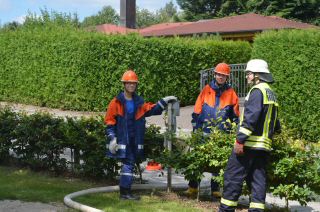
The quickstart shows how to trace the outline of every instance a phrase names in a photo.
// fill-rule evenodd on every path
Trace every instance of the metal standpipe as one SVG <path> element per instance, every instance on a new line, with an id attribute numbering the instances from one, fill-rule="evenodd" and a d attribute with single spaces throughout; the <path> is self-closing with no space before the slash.
<path id="1" fill-rule="evenodd" d="M 168 115 L 168 126 L 166 130 L 165 143 L 165 145 L 170 154 L 172 150 L 172 141 L 176 132 L 177 125 L 176 124 L 176 116 L 179 116 L 180 114 L 180 105 L 179 101 L 173 101 L 168 103 L 167 113 Z M 172 190 L 172 171 L 171 167 L 167 167 L 167 192 L 171 192 Z"/>

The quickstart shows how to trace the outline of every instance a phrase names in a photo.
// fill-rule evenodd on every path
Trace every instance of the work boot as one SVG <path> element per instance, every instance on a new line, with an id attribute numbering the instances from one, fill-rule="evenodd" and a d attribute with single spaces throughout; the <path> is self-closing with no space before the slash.
<path id="1" fill-rule="evenodd" d="M 132 189 L 128 188 L 120 187 L 120 199 L 125 200 L 140 200 L 140 198 L 141 197 L 137 196 L 132 195 L 131 190 Z"/>
<path id="2" fill-rule="evenodd" d="M 189 187 L 188 190 L 187 189 L 184 193 L 183 191 L 184 195 L 185 195 L 192 198 L 196 198 L 198 193 L 198 189 L 196 188 Z"/>

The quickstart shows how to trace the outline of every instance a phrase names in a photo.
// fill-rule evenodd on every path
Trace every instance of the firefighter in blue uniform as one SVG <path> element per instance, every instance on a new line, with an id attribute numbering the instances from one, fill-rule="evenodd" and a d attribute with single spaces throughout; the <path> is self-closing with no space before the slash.
<path id="1" fill-rule="evenodd" d="M 138 77 L 134 71 L 128 70 L 123 75 L 121 80 L 124 85 L 124 91 L 119 93 L 109 104 L 105 117 L 107 144 L 107 156 L 113 158 L 121 159 L 122 165 L 120 176 L 120 199 L 129 200 L 139 200 L 140 198 L 131 194 L 131 187 L 133 180 L 133 174 L 135 163 L 144 157 L 143 153 L 145 126 L 145 117 L 156 115 L 160 115 L 167 105 L 169 101 L 177 101 L 176 97 L 172 96 L 168 96 L 160 100 L 157 104 L 149 103 L 145 103 L 142 97 L 138 96 L 135 92 L 138 84 Z"/>
<path id="2" fill-rule="evenodd" d="M 234 122 L 238 124 L 239 110 L 239 99 L 235 91 L 228 82 L 230 75 L 230 68 L 228 64 L 224 63 L 219 63 L 214 70 L 214 79 L 207 85 L 203 89 L 199 95 L 196 101 L 192 115 L 192 119 L 193 131 L 200 129 L 203 131 L 204 135 L 208 135 L 211 133 L 212 127 L 216 127 L 220 130 L 224 132 L 230 132 L 231 128 L 231 122 Z M 198 189 L 198 182 L 195 180 L 190 180 L 188 190 L 184 193 L 189 196 L 196 196 Z M 221 194 L 219 191 L 218 183 L 211 179 L 211 194 L 213 198 L 220 198 Z M 217 176 L 217 173 L 212 173 L 213 176 Z"/>
<path id="3" fill-rule="evenodd" d="M 273 78 L 270 72 L 266 61 L 259 59 L 254 59 L 247 62 L 246 73 L 247 83 L 253 85 L 245 99 L 244 110 L 240 117 L 240 121 L 234 148 L 228 161 L 224 176 L 224 186 L 219 211 L 235 211 L 238 199 L 242 191 L 242 186 L 245 179 L 251 192 L 249 211 L 262 211 L 265 209 L 266 187 L 266 169 L 267 161 L 271 147 L 272 138 L 275 132 L 280 131 L 280 124 L 277 117 L 278 109 L 278 103 L 274 92 L 268 84 L 273 82 Z"/>

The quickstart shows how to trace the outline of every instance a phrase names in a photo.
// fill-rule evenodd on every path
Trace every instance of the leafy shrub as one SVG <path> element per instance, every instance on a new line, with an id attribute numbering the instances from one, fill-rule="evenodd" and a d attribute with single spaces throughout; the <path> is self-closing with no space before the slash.
<path id="1" fill-rule="evenodd" d="M 126 69 L 132 68 L 138 73 L 140 82 L 137 90 L 146 100 L 154 102 L 167 95 L 175 95 L 179 97 L 182 105 L 193 104 L 198 94 L 199 84 L 199 71 L 211 67 L 222 61 L 230 63 L 240 63 L 248 60 L 252 49 L 247 42 L 234 41 L 205 40 L 189 39 L 142 38 L 135 35 L 123 36 L 117 35 L 111 36 L 78 30 L 68 27 L 47 26 L 35 27 L 21 27 L 14 31 L 0 31 L 0 85 L 0 100 L 17 102 L 56 108 L 91 111 L 104 111 L 108 103 L 123 88 L 120 79 Z"/>
<path id="2" fill-rule="evenodd" d="M 22 164 L 25 164 L 29 166 L 34 169 L 44 169 L 48 168 L 53 171 L 63 171 L 66 166 L 66 160 L 59 157 L 63 152 L 63 142 L 64 138 L 63 129 L 61 126 L 64 120 L 60 118 L 53 118 L 48 114 L 43 114 L 39 113 L 28 116 L 23 114 L 19 114 L 19 121 L 17 125 L 14 130 L 15 142 L 14 140 L 12 149 L 18 157 Z"/>
<path id="3" fill-rule="evenodd" d="M 299 201 L 301 205 L 306 205 L 307 202 L 313 200 L 315 193 L 319 194 L 320 176 L 320 148 L 315 145 L 308 145 L 306 141 L 294 139 L 293 132 L 285 127 L 280 135 L 275 136 L 273 143 L 273 150 L 271 153 L 269 165 L 267 167 L 269 191 L 278 196 L 285 199 L 288 204 L 288 200 L 295 200 Z M 222 188 L 224 170 L 232 150 L 235 139 L 235 133 L 229 134 L 223 133 L 216 129 L 213 132 L 209 137 L 203 137 L 201 132 L 192 134 L 191 138 L 187 139 L 184 147 L 175 142 L 176 149 L 170 154 L 168 153 L 161 155 L 159 161 L 172 167 L 184 174 L 186 179 L 200 181 L 203 177 L 203 172 L 214 172 L 220 175 L 214 178 Z M 248 194 L 245 185 L 244 194 Z M 189 147 L 186 152 L 185 146 Z"/>
<path id="4" fill-rule="evenodd" d="M 14 158 L 17 163 L 21 165 L 27 166 L 35 170 L 49 170 L 58 174 L 69 171 L 78 176 L 88 177 L 101 179 L 104 178 L 114 178 L 118 173 L 119 166 L 115 159 L 106 158 L 105 126 L 101 115 L 93 118 L 81 118 L 79 119 L 67 117 L 67 119 L 57 118 L 45 113 L 37 113 L 30 115 L 14 112 L 9 108 L 0 108 L 0 162 L 4 162 Z M 146 157 L 151 158 L 160 155 L 163 150 L 163 138 L 159 133 L 159 128 L 152 125 L 146 129 L 146 135 L 145 137 L 146 147 L 145 151 Z"/>
<path id="5" fill-rule="evenodd" d="M 319 69 L 320 65 L 320 30 L 283 30 L 263 33 L 255 39 L 253 47 L 252 57 L 265 59 L 269 63 L 270 69 L 274 76 L 275 80 L 274 86 L 280 103 L 280 116 L 289 128 L 296 129 L 296 137 L 316 142 L 320 140 L 320 113 L 318 112 L 320 104 L 320 96 L 319 89 L 320 73 Z"/>
<path id="6" fill-rule="evenodd" d="M 17 115 L 8 108 L 3 108 L 5 109 L 0 110 L 0 155 L 0 161 L 4 161 L 8 159 L 10 156 L 9 151 L 12 146 L 12 142 L 15 138 L 14 134 L 14 130 L 16 127 L 18 122 L 18 118 Z"/>
<path id="7" fill-rule="evenodd" d="M 314 200 L 314 193 L 320 194 L 320 148 L 312 143 L 302 140 L 294 139 L 293 135 L 296 131 L 290 130 L 285 127 L 280 135 L 276 135 L 273 144 L 273 150 L 271 160 L 271 164 L 268 171 L 271 184 L 271 190 L 274 194 L 285 198 L 288 207 L 288 200 L 298 200 L 301 205 L 306 205 L 308 201 Z"/>

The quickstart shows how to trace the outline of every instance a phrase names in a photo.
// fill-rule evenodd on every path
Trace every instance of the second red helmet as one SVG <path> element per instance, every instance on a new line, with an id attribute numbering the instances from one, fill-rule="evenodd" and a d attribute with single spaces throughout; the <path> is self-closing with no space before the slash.
<path id="1" fill-rule="evenodd" d="M 215 68 L 214 72 L 217 73 L 222 74 L 228 76 L 230 76 L 230 68 L 228 64 L 224 63 L 219 63 Z"/>

